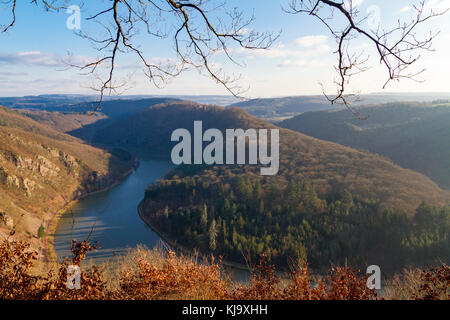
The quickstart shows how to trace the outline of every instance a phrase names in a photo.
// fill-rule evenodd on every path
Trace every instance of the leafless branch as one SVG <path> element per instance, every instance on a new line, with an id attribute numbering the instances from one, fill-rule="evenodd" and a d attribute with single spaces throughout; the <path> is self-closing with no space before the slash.
<path id="1" fill-rule="evenodd" d="M 308 14 L 318 19 L 329 31 L 336 41 L 337 45 L 336 52 L 338 61 L 335 67 L 339 79 L 335 81 L 337 92 L 334 96 L 325 95 L 332 104 L 336 103 L 343 104 L 353 112 L 356 117 L 360 116 L 351 106 L 350 99 L 354 98 L 358 99 L 358 94 L 347 94 L 346 90 L 352 76 L 367 71 L 369 56 L 363 56 L 363 52 L 359 54 L 350 53 L 349 45 L 358 35 L 369 41 L 375 47 L 380 62 L 385 68 L 388 74 L 387 79 L 383 86 L 384 89 L 390 81 L 406 78 L 418 81 L 416 77 L 426 70 L 410 71 L 411 67 L 419 60 L 421 51 L 432 51 L 432 42 L 439 32 L 429 34 L 422 39 L 417 35 L 416 30 L 419 25 L 432 18 L 442 15 L 448 11 L 435 12 L 432 8 L 429 12 L 425 12 L 425 4 L 424 0 L 418 6 L 414 6 L 415 18 L 408 22 L 398 21 L 397 25 L 387 30 L 380 27 L 374 29 L 364 28 L 362 22 L 366 20 L 368 16 L 360 18 L 360 11 L 353 6 L 353 1 L 342 2 L 327 0 L 292 0 L 285 11 L 294 14 Z M 337 20 L 344 20 L 346 25 L 342 28 L 337 26 Z"/>
<path id="2" fill-rule="evenodd" d="M 117 93 L 126 86 L 126 81 L 115 80 L 118 56 L 123 53 L 131 53 L 135 55 L 143 69 L 145 75 L 156 87 L 160 87 L 173 77 L 188 69 L 195 69 L 211 78 L 235 96 L 240 97 L 245 91 L 239 84 L 239 76 L 232 76 L 222 70 L 214 61 L 213 57 L 223 56 L 234 63 L 239 64 L 232 55 L 233 44 L 251 50 L 269 48 L 277 38 L 278 34 L 256 32 L 250 28 L 255 16 L 246 17 L 239 9 L 227 10 L 226 1 L 218 2 L 214 0 L 110 0 L 105 2 L 105 7 L 92 14 L 85 20 L 99 25 L 104 32 L 103 36 L 93 36 L 83 32 L 77 32 L 81 37 L 90 41 L 100 55 L 86 63 L 75 63 L 68 59 L 67 65 L 93 76 L 95 83 L 89 87 L 98 91 L 100 96 L 96 111 L 100 105 L 105 94 Z M 432 42 L 439 32 L 431 33 L 422 38 L 417 33 L 418 26 L 430 19 L 445 14 L 447 10 L 436 12 L 432 9 L 426 13 L 425 1 L 414 7 L 416 17 L 408 22 L 398 21 L 397 25 L 389 29 L 379 28 L 364 28 L 362 22 L 366 21 L 367 16 L 360 17 L 360 11 L 353 6 L 352 0 L 341 2 L 329 0 L 292 0 L 285 11 L 294 14 L 307 14 L 316 18 L 327 28 L 336 41 L 337 63 L 335 67 L 338 76 L 336 82 L 337 92 L 334 96 L 325 95 L 331 103 L 343 104 L 359 117 L 351 105 L 350 100 L 358 99 L 358 94 L 347 94 L 347 86 L 353 76 L 368 70 L 369 56 L 364 53 L 353 53 L 350 49 L 350 44 L 360 35 L 375 47 L 380 62 L 389 74 L 383 88 L 391 81 L 406 78 L 418 81 L 417 77 L 425 70 L 411 71 L 411 66 L 415 66 L 422 51 L 432 51 Z M 135 36 L 139 33 L 142 26 L 147 32 L 147 41 L 169 38 L 173 39 L 176 58 L 163 61 L 148 58 Z M 48 11 L 58 11 L 67 7 L 67 1 L 59 0 L 32 0 L 31 3 L 42 6 Z M 0 0 L 0 4 L 6 5 L 11 9 L 12 19 L 7 25 L 0 28 L 4 32 L 11 28 L 16 20 L 16 0 Z"/>
<path id="3" fill-rule="evenodd" d="M 66 62 L 67 66 L 76 68 L 85 74 L 90 74 L 96 82 L 90 87 L 99 92 L 98 110 L 105 94 L 117 94 L 119 89 L 125 86 L 125 81 L 115 81 L 116 70 L 118 66 L 118 56 L 122 53 L 133 53 L 137 58 L 146 76 L 155 86 L 160 87 L 169 80 L 187 69 L 192 68 L 210 77 L 235 96 L 241 96 L 244 92 L 238 81 L 240 76 L 230 76 L 214 63 L 213 56 L 223 55 L 233 62 L 239 64 L 232 56 L 230 48 L 235 45 L 252 50 L 268 48 L 278 36 L 270 33 L 260 33 L 249 29 L 255 17 L 245 18 L 243 12 L 236 9 L 227 10 L 226 2 L 219 2 L 211 0 L 180 1 L 172 0 L 111 0 L 105 2 L 105 7 L 92 14 L 85 20 L 99 25 L 104 31 L 104 36 L 93 36 L 81 31 L 77 34 L 92 43 L 99 53 L 98 57 L 82 64 L 73 62 L 69 56 Z M 148 57 L 135 37 L 142 28 L 147 31 L 148 41 L 172 37 L 174 42 L 176 58 L 160 61 Z M 33 0 L 32 3 L 43 6 L 45 10 L 58 11 L 67 7 L 67 1 L 57 0 L 50 1 Z M 7 0 L 2 3 L 10 6 L 13 18 L 11 23 L 1 29 L 4 32 L 14 25 L 16 1 Z"/>

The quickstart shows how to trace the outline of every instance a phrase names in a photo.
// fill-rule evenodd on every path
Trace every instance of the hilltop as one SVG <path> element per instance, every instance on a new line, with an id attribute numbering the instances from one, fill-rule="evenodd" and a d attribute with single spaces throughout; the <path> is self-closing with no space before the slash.
<path id="1" fill-rule="evenodd" d="M 22 114 L 38 122 L 54 129 L 61 132 L 66 133 L 80 129 L 86 126 L 91 125 L 101 120 L 104 120 L 108 118 L 107 116 L 103 114 L 98 112 L 89 114 L 84 113 L 70 112 L 60 112 L 54 111 L 54 112 L 34 110 L 22 109 L 17 110 Z"/>
<path id="2" fill-rule="evenodd" d="M 169 98 L 156 98 L 132 99 L 133 96 L 121 99 L 117 98 L 102 102 L 101 106 L 96 110 L 99 102 L 91 101 L 67 104 L 60 102 L 67 100 L 56 99 L 60 96 L 55 97 L 50 96 L 25 97 L 21 99 L 17 98 L 9 98 L 11 106 L 24 115 L 44 125 L 79 138 L 88 142 L 92 139 L 92 135 L 97 131 L 115 121 L 133 114 L 137 112 L 142 111 L 153 105 L 164 103 L 174 102 L 180 100 Z M 23 99 L 26 101 L 36 101 L 35 105 L 22 104 Z"/>

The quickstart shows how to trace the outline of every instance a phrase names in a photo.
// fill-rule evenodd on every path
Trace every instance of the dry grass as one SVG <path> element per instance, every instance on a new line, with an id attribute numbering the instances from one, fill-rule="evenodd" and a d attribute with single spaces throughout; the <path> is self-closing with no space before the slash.
<path id="1" fill-rule="evenodd" d="M 395 275 L 392 279 L 388 281 L 384 295 L 385 298 L 391 300 L 450 300 L 450 267 L 445 265 L 440 268 L 434 268 L 427 270 L 423 270 L 418 268 L 410 269 L 405 269 L 402 275 Z"/>
<path id="2" fill-rule="evenodd" d="M 85 299 L 89 300 L 102 299 L 152 299 L 191 299 L 196 300 L 207 299 L 211 300 L 224 299 L 243 300 L 247 299 L 262 300 L 370 300 L 379 299 L 375 290 L 367 289 L 366 278 L 350 268 L 333 268 L 327 277 L 313 279 L 306 264 L 292 271 L 287 279 L 283 279 L 275 274 L 274 267 L 266 263 L 263 256 L 255 268 L 248 283 L 234 283 L 216 261 L 201 262 L 195 257 L 177 256 L 174 252 L 160 248 L 151 250 L 142 247 L 138 247 L 119 259 L 119 262 L 81 268 L 81 290 L 70 290 L 66 287 L 68 259 L 57 266 L 56 270 L 44 275 L 36 275 L 31 272 L 38 255 L 27 243 L 14 240 L 5 240 L 0 245 L 0 299 L 39 299 L 58 300 Z M 449 285 L 449 266 L 407 273 L 401 278 L 394 278 L 391 288 L 386 294 L 387 299 L 449 299 L 448 291 Z M 87 253 L 96 248 L 86 241 L 74 242 L 72 246 L 72 257 L 69 264 L 80 265 Z"/>

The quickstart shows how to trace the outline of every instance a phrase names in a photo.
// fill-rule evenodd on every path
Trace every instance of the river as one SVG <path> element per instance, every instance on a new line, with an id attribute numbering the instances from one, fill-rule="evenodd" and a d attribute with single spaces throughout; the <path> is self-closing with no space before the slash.
<path id="1" fill-rule="evenodd" d="M 87 238 L 92 231 L 91 240 L 99 242 L 100 248 L 88 254 L 88 260 L 98 263 L 108 260 L 115 255 L 119 255 L 126 252 L 127 248 L 132 248 L 139 244 L 143 244 L 152 249 L 160 240 L 158 235 L 150 229 L 140 217 L 137 211 L 138 204 L 143 200 L 145 190 L 149 183 L 154 182 L 163 177 L 174 165 L 168 161 L 148 160 L 141 160 L 139 167 L 120 184 L 109 190 L 91 195 L 79 201 L 60 218 L 54 237 L 54 248 L 59 261 L 70 254 L 71 239 L 83 240 Z"/>
<path id="2" fill-rule="evenodd" d="M 160 237 L 140 218 L 137 208 L 139 204 L 143 199 L 145 190 L 149 183 L 155 182 L 175 167 L 171 162 L 158 160 L 140 160 L 139 167 L 120 184 L 109 190 L 91 195 L 79 201 L 60 217 L 54 237 L 54 248 L 59 261 L 71 256 L 70 248 L 72 239 L 83 240 L 90 236 L 91 240 L 99 242 L 100 248 L 92 252 L 88 253 L 86 261 L 93 264 L 98 264 L 109 261 L 116 256 L 126 253 L 128 248 L 135 248 L 139 243 L 151 248 L 161 243 Z M 249 279 L 248 271 L 227 267 L 226 269 L 234 280 L 245 282 Z"/>

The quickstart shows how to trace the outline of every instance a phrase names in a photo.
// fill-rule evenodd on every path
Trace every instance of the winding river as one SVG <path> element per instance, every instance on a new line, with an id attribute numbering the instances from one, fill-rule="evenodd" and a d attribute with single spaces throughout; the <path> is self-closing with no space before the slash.
<path id="1" fill-rule="evenodd" d="M 99 242 L 100 248 L 88 254 L 88 260 L 97 263 L 104 262 L 114 256 L 126 252 L 127 248 L 132 248 L 139 244 L 143 244 L 150 248 L 158 244 L 160 237 L 152 231 L 138 215 L 137 206 L 144 197 L 145 190 L 149 183 L 154 182 L 163 177 L 174 165 L 168 161 L 148 160 L 141 160 L 138 168 L 120 184 L 109 190 L 86 197 L 78 202 L 60 218 L 54 238 L 54 249 L 59 260 L 70 255 L 71 239 L 84 240 L 91 234 L 91 240 Z"/>

